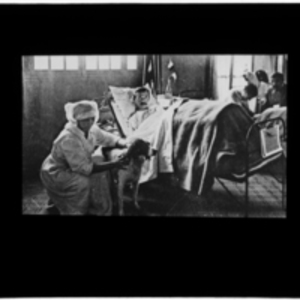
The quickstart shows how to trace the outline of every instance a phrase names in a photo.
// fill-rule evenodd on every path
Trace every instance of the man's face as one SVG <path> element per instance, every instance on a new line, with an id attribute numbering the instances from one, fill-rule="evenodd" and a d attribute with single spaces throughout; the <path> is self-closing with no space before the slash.
<path id="1" fill-rule="evenodd" d="M 136 105 L 139 110 L 144 110 L 148 108 L 148 104 L 150 99 L 149 93 L 147 92 L 140 92 L 142 93 L 138 93 L 136 94 L 135 103 Z"/>
<path id="2" fill-rule="evenodd" d="M 273 88 L 277 89 L 281 87 L 283 83 L 283 81 L 277 78 L 272 78 L 271 80 L 271 84 Z"/>

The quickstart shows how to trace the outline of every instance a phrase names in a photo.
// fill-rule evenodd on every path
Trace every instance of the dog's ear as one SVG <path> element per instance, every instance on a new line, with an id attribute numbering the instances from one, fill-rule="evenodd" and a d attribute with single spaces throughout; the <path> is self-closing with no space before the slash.
<path id="1" fill-rule="evenodd" d="M 143 162 L 148 158 L 144 155 L 139 155 L 138 158 L 141 162 Z"/>
<path id="2" fill-rule="evenodd" d="M 152 156 L 155 156 L 158 152 L 159 151 L 153 148 L 151 148 L 150 152 Z"/>

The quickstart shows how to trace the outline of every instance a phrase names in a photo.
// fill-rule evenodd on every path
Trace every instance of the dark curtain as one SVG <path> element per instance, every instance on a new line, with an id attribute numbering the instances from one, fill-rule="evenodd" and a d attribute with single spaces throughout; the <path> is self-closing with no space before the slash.
<path id="1" fill-rule="evenodd" d="M 287 69 L 289 67 L 287 66 L 288 64 L 288 56 L 286 55 L 284 55 L 283 66 L 283 72 L 286 84 L 288 81 L 287 75 L 288 71 Z"/>
<path id="2" fill-rule="evenodd" d="M 161 57 L 158 55 L 145 55 L 144 58 L 143 80 L 142 82 L 144 86 L 147 82 L 151 87 L 154 95 L 156 95 L 162 91 L 162 84 L 161 79 L 162 81 L 161 66 Z"/>
<path id="3" fill-rule="evenodd" d="M 204 97 L 207 98 L 212 99 L 216 99 L 217 97 L 217 74 L 216 69 L 215 58 L 213 55 L 209 55 L 207 59 L 206 66 L 205 74 Z"/>

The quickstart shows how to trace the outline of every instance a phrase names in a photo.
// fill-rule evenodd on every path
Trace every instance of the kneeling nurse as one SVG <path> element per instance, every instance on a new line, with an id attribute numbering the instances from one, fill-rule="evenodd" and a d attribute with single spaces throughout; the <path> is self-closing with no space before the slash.
<path id="1" fill-rule="evenodd" d="M 65 106 L 66 117 L 68 121 L 63 130 L 54 141 L 51 152 L 42 164 L 40 175 L 43 184 L 46 189 L 49 196 L 62 215 L 83 215 L 88 214 L 105 215 L 110 214 L 111 210 L 110 186 L 108 172 L 103 172 L 115 168 L 122 168 L 124 163 L 122 159 L 111 162 L 103 162 L 103 158 L 97 158 L 98 163 L 96 164 L 93 156 L 95 149 L 99 146 L 97 153 L 101 153 L 101 146 L 106 147 L 113 147 L 126 148 L 126 141 L 123 139 L 100 129 L 96 124 L 99 118 L 99 111 L 96 101 L 83 100 L 75 103 L 67 103 Z M 97 174 L 98 180 L 96 180 L 97 188 L 100 189 L 101 199 L 93 199 L 92 190 L 94 181 L 92 174 L 102 172 L 101 174 Z"/>

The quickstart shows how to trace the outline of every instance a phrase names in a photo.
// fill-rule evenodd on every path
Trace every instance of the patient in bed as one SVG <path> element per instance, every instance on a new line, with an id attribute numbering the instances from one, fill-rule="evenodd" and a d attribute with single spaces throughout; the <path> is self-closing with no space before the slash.
<path id="1" fill-rule="evenodd" d="M 151 92 L 148 88 L 144 87 L 141 87 L 135 91 L 135 94 L 133 98 L 134 103 L 136 108 L 132 115 L 129 117 L 128 122 L 130 133 L 133 134 L 136 130 L 140 128 L 141 124 L 145 124 L 145 120 L 154 115 L 160 115 L 164 111 L 162 107 L 157 103 L 156 99 L 152 96 Z"/>
<path id="2" fill-rule="evenodd" d="M 153 156 L 148 160 L 144 161 L 139 182 L 140 183 L 146 182 L 155 178 L 159 172 L 158 165 L 158 161 L 161 156 L 159 150 L 161 149 L 164 142 L 165 130 L 165 126 L 162 124 L 165 119 L 166 112 L 153 96 L 150 88 L 143 87 L 136 90 L 132 101 L 135 103 L 135 110 L 129 118 L 127 123 L 129 132 L 126 138 L 127 142 L 130 144 L 137 138 L 138 138 L 150 143 L 152 149 L 158 151 L 157 155 Z"/>
<path id="3" fill-rule="evenodd" d="M 253 118 L 254 114 L 249 107 L 249 100 L 257 96 L 258 92 L 258 91 L 257 87 L 253 84 L 250 83 L 241 89 L 232 89 L 230 92 L 229 97 L 226 98 L 227 101 L 232 101 L 238 104 Z"/>

